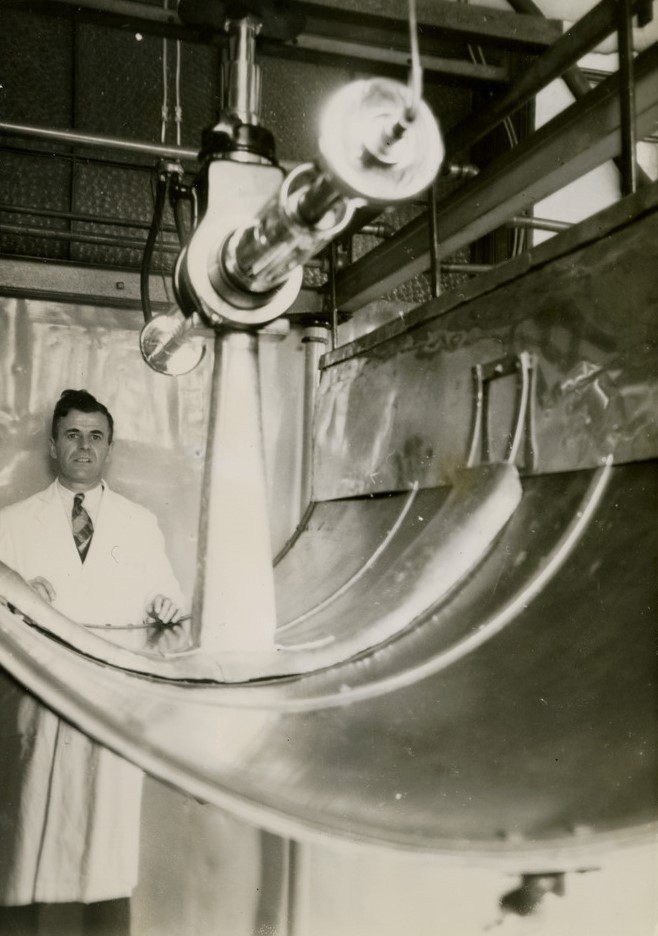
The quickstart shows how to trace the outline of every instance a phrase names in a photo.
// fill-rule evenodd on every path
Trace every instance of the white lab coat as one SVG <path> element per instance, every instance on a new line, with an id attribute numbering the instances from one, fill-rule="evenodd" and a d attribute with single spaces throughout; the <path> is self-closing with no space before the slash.
<path id="1" fill-rule="evenodd" d="M 26 694 L 20 703 L 18 723 L 21 781 L 12 856 L 8 873 L 0 875 L 0 904 L 11 905 L 38 902 L 90 902 L 129 896 L 137 881 L 142 771 L 87 738 Z M 54 607 L 80 624 L 111 625 L 95 633 L 135 650 L 143 645 L 145 631 L 113 630 L 113 626 L 141 622 L 147 602 L 160 592 L 180 604 L 183 598 L 165 553 L 164 540 L 154 516 L 148 510 L 105 488 L 94 526 L 94 535 L 84 565 L 80 561 L 62 500 L 55 484 L 34 496 L 0 511 L 0 559 L 28 580 L 41 575 L 51 583 L 56 593 Z"/>

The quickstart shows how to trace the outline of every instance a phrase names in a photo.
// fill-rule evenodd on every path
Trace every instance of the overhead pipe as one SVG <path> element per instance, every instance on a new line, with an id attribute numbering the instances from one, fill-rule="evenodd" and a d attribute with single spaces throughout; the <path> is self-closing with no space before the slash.
<path id="1" fill-rule="evenodd" d="M 565 222 L 534 217 L 514 216 L 507 221 L 505 226 L 512 227 L 542 230 L 557 233 L 570 229 L 573 225 L 569 222 Z"/>
<path id="2" fill-rule="evenodd" d="M 32 138 L 47 142 L 55 142 L 99 148 L 116 150 L 131 154 L 138 154 L 163 159 L 190 160 L 196 163 L 199 151 L 190 148 L 160 144 L 156 144 L 67 130 L 57 130 L 29 125 L 0 121 L 0 133 L 25 138 Z"/>
<path id="3" fill-rule="evenodd" d="M 18 206 L 0 202 L 0 212 L 63 220 L 68 222 L 111 226 L 128 227 L 148 231 L 150 222 L 135 219 L 76 213 L 47 208 L 47 209 L 31 206 Z M 164 224 L 161 229 L 165 233 L 175 233 L 175 228 L 171 225 Z"/>
<path id="4" fill-rule="evenodd" d="M 0 224 L 0 233 L 20 236 L 58 240 L 101 246 L 115 247 L 141 251 L 144 251 L 145 241 L 135 238 L 123 238 L 79 232 L 29 226 Z M 175 255 L 180 251 L 179 246 L 172 243 L 164 243 L 158 249 L 165 253 Z"/>

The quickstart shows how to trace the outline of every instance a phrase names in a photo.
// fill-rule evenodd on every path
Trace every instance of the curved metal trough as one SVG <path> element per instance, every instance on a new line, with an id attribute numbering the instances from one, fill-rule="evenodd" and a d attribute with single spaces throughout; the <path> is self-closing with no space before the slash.
<path id="1" fill-rule="evenodd" d="M 111 646 L 46 608 L 6 569 L 0 576 L 0 589 L 24 614 L 0 606 L 0 662 L 14 677 L 81 729 L 165 781 L 275 832 L 297 838 L 330 834 L 344 839 L 537 869 L 578 867 L 601 849 L 654 836 L 656 819 L 655 642 L 653 625 L 656 484 L 645 407 L 639 406 L 641 433 L 620 432 L 616 464 L 599 442 L 609 442 L 608 423 L 594 428 L 568 469 L 549 464 L 566 457 L 543 449 L 544 469 L 523 460 L 519 472 L 511 462 L 469 468 L 451 485 L 428 482 L 437 462 L 444 473 L 451 452 L 427 462 L 425 446 L 415 445 L 424 475 L 418 487 L 407 476 L 413 459 L 407 458 L 389 491 L 326 492 L 277 564 L 279 620 L 278 650 L 267 656 L 136 653 Z M 631 347 L 647 341 L 637 319 L 631 330 L 598 303 L 598 332 L 577 324 L 588 343 L 586 376 L 596 373 L 599 391 L 611 372 L 621 396 L 642 386 Z M 583 429 L 582 407 L 590 405 L 591 380 L 568 383 L 554 361 L 538 361 L 545 396 L 555 383 L 551 413 L 568 411 Z M 398 358 L 375 348 L 366 362 L 376 387 L 378 365 L 404 367 L 404 353 L 420 364 L 431 356 L 427 337 L 403 334 Z M 642 254 L 636 284 L 639 320 L 654 289 L 655 261 Z M 627 205 L 612 215 L 624 235 L 608 248 L 620 264 L 619 243 L 633 246 Z M 578 260 L 605 270 L 605 254 L 585 238 Z M 498 353 L 501 306 L 509 308 L 503 287 L 490 315 Z M 557 262 L 573 270 L 574 237 L 570 231 Z M 536 333 L 513 322 L 506 353 L 516 354 L 515 336 Z M 633 203 L 656 224 L 657 191 L 648 214 L 646 195 Z M 391 412 L 382 415 L 391 438 L 402 438 Z M 335 381 L 318 425 L 335 410 Z M 457 320 L 448 316 L 434 331 L 448 337 Z M 550 440 L 551 414 L 545 411 L 539 439 Z M 475 297 L 470 314 L 486 338 Z M 467 427 L 458 438 L 461 452 L 470 452 Z M 331 474 L 322 462 L 319 485 L 329 486 Z M 468 341 L 457 347 L 462 375 Z M 553 272 L 545 259 L 539 273 L 556 281 Z M 349 385 L 369 374 L 360 364 Z M 469 364 L 483 363 L 478 343 Z M 622 337 L 611 345 L 612 323 Z M 502 408 L 514 411 L 513 393 Z M 509 426 L 508 411 L 497 421 Z"/>
<path id="2" fill-rule="evenodd" d="M 356 658 L 317 673 L 237 686 L 192 685 L 137 676 L 80 656 L 3 609 L 0 618 L 3 660 L 12 674 L 84 730 L 159 777 L 279 833 L 300 837 L 320 832 L 393 846 L 523 861 L 526 868 L 552 860 L 581 862 L 585 852 L 622 839 L 648 836 L 655 813 L 656 744 L 653 705 L 653 637 L 647 618 L 653 591 L 651 548 L 655 526 L 646 505 L 655 466 L 649 464 L 527 479 L 522 503 L 474 573 L 419 619 L 409 631 Z"/>

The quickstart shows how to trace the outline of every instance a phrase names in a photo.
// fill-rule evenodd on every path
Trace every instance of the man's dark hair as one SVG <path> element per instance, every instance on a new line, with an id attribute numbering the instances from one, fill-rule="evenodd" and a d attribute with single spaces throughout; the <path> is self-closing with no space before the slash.
<path id="1" fill-rule="evenodd" d="M 85 390 L 66 389 L 62 393 L 54 409 L 51 428 L 51 435 L 54 441 L 57 437 L 57 424 L 60 419 L 65 417 L 72 410 L 88 413 L 99 412 L 107 417 L 109 428 L 109 437 L 108 442 L 112 443 L 114 428 L 114 421 L 108 409 L 92 395 Z"/>

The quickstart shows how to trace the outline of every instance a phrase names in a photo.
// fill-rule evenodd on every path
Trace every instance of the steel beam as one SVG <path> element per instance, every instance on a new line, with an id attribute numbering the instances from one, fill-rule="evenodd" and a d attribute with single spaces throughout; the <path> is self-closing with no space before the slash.
<path id="1" fill-rule="evenodd" d="M 549 45 L 562 34 L 561 22 L 547 20 L 541 15 L 529 16 L 472 5 L 458 4 L 444 0 L 419 0 L 418 18 L 423 30 L 421 34 L 421 52 L 432 55 L 432 46 L 470 42 L 512 50 L 536 52 Z M 355 11 L 353 0 L 307 0 L 288 4 L 292 13 L 303 16 L 307 23 L 301 35 L 349 40 L 357 29 L 360 41 L 372 46 L 375 58 L 379 50 L 409 49 L 406 5 L 396 0 L 363 0 Z M 47 15 L 63 15 L 125 29 L 129 28 L 185 40 L 211 43 L 224 42 L 222 7 L 218 3 L 216 17 L 221 27 L 205 27 L 183 22 L 176 11 L 131 0 L 33 0 L 29 4 L 22 0 L 4 0 L 4 8 L 21 8 Z M 278 49 L 294 47 L 265 41 L 261 50 L 275 56 Z"/>
<path id="2" fill-rule="evenodd" d="M 408 70 L 409 64 L 409 49 L 397 49 L 373 46 L 363 41 L 361 35 L 357 41 L 344 38 L 338 39 L 325 36 L 304 35 L 300 35 L 293 46 L 280 47 L 277 53 L 280 57 L 300 58 L 300 52 L 304 52 L 315 60 L 341 60 L 357 61 L 373 70 L 393 69 Z M 474 63 L 468 60 L 422 53 L 421 62 L 425 75 L 457 80 L 464 83 L 510 83 L 510 73 L 506 66 Z"/>
<path id="3" fill-rule="evenodd" d="M 498 227 L 517 214 L 617 155 L 620 149 L 619 83 L 615 74 L 582 98 L 450 196 L 438 207 L 437 220 L 440 239 L 439 258 L 448 256 Z M 430 267 L 430 241 L 427 215 L 416 219 L 337 276 L 337 300 L 341 311 L 354 311 Z M 635 61 L 637 125 L 639 135 L 650 131 L 658 117 L 658 45 L 654 45 L 639 55 Z"/>
<path id="4" fill-rule="evenodd" d="M 573 64 L 562 74 L 562 79 L 576 100 L 580 99 L 592 89 L 586 74 L 577 64 Z M 639 19 L 643 19 L 646 12 L 646 3 L 628 3 L 629 9 L 624 10 L 623 5 L 627 0 L 614 0 L 615 16 L 615 23 L 619 29 L 620 19 L 626 20 L 621 32 L 626 31 L 630 37 L 630 15 L 637 14 Z M 541 9 L 535 4 L 534 0 L 509 0 L 511 6 L 519 13 L 531 15 L 543 15 Z M 634 157 L 634 167 L 631 171 L 636 181 L 644 185 L 650 184 L 651 179 L 637 163 Z M 615 162 L 621 173 L 623 179 L 627 173 L 622 155 L 615 157 Z M 633 49 L 627 49 L 627 63 L 631 58 Z M 619 106 L 624 107 L 623 98 Z M 632 89 L 626 93 L 630 97 Z M 622 132 L 625 119 L 622 119 Z"/>
<path id="5" fill-rule="evenodd" d="M 548 20 L 541 14 L 519 16 L 514 12 L 470 4 L 455 3 L 450 0 L 417 0 L 417 18 L 422 29 L 420 41 L 422 50 L 423 36 L 428 39 L 428 31 L 435 30 L 443 41 L 476 42 L 481 45 L 495 45 L 520 51 L 538 51 L 555 41 L 562 33 L 562 22 Z M 362 0 L 356 5 L 353 0 L 308 0 L 289 3 L 292 10 L 305 16 L 308 31 L 325 31 L 332 22 L 344 22 L 352 28 L 357 25 L 360 36 L 362 28 L 377 24 L 400 36 L 401 48 L 409 47 L 407 4 L 396 0 Z"/>
<path id="6" fill-rule="evenodd" d="M 537 92 L 568 71 L 573 62 L 577 61 L 617 28 L 618 16 L 618 0 L 602 0 L 527 68 L 507 91 L 494 99 L 485 109 L 467 118 L 450 129 L 445 136 L 446 153 L 450 156 L 455 156 L 481 139 L 504 119 L 512 114 L 532 98 Z M 644 0 L 629 0 L 629 8 L 635 13 L 643 5 Z M 586 90 L 591 90 L 585 79 Z M 583 97 L 583 92 L 573 96 Z"/>
<path id="7" fill-rule="evenodd" d="M 32 260 L 4 255 L 0 260 L 0 297 L 12 297 L 54 303 L 72 303 L 83 306 L 92 306 L 102 310 L 104 319 L 115 309 L 136 314 L 138 318 L 129 317 L 125 321 L 134 321 L 137 330 L 143 325 L 139 270 L 110 269 L 66 262 Z M 304 288 L 287 316 L 292 320 L 309 316 L 316 318 L 322 313 L 323 299 L 318 292 Z M 152 273 L 149 289 L 153 311 L 164 312 L 171 308 L 173 297 L 168 285 L 169 279 Z M 213 329 L 203 327 L 200 332 L 214 335 Z"/>
<path id="8" fill-rule="evenodd" d="M 636 135 L 633 50 L 632 21 L 633 10 L 630 0 L 621 0 L 618 4 L 619 71 L 621 123 L 621 134 L 622 140 L 620 162 L 622 195 L 632 194 L 637 188 Z"/>
<path id="9" fill-rule="evenodd" d="M 15 297 L 59 303 L 71 303 L 101 307 L 105 310 L 114 309 L 136 313 L 135 317 L 126 316 L 125 323 L 132 321 L 138 330 L 142 325 L 139 271 L 101 268 L 71 264 L 15 258 L 6 255 L 0 258 L 0 296 Z M 172 300 L 160 275 L 151 275 L 150 280 L 151 303 L 155 311 L 165 311 L 170 308 Z"/>

